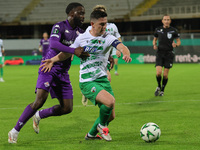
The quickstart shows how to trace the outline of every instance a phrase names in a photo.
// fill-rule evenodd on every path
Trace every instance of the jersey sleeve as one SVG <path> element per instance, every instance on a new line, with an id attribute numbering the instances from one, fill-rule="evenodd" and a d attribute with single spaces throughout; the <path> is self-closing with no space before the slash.
<path id="1" fill-rule="evenodd" d="M 39 46 L 43 45 L 42 44 L 42 40 L 41 38 Z"/>
<path id="2" fill-rule="evenodd" d="M 117 27 L 114 23 L 113 25 L 114 31 L 114 35 L 117 39 L 121 37 L 121 35 L 120 35 Z"/>
<path id="3" fill-rule="evenodd" d="M 62 32 L 62 28 L 60 24 L 58 23 L 54 25 L 51 32 L 50 39 L 53 40 L 60 41 L 62 34 L 63 30 Z"/>
<path id="4" fill-rule="evenodd" d="M 180 38 L 180 34 L 179 34 L 177 29 L 175 29 L 174 39 L 175 37 L 175 39 Z"/>
<path id="5" fill-rule="evenodd" d="M 106 41 L 108 45 L 108 46 L 112 46 L 115 47 L 120 43 L 118 43 L 117 45 L 117 42 L 115 41 L 119 41 L 115 36 L 108 34 L 106 36 Z M 114 43 L 115 43 L 116 43 L 115 45 Z"/>
<path id="6" fill-rule="evenodd" d="M 158 29 L 157 27 L 154 32 L 154 37 L 158 38 L 158 31 L 157 33 Z"/>
<path id="7" fill-rule="evenodd" d="M 51 32 L 50 39 L 50 48 L 55 50 L 63 52 L 70 53 L 74 54 L 74 50 L 76 49 L 72 48 L 71 48 L 65 45 L 60 42 L 63 32 L 64 34 L 64 29 L 61 25 L 61 22 L 60 24 L 58 23 L 54 25 Z"/>

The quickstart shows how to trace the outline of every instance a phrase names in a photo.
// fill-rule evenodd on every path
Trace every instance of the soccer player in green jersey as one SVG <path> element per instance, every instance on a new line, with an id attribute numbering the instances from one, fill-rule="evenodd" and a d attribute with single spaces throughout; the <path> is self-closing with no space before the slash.
<path id="1" fill-rule="evenodd" d="M 112 139 L 109 133 L 108 125 L 110 121 L 112 121 L 115 117 L 115 113 L 114 109 L 115 105 L 115 101 L 114 94 L 110 85 L 110 83 L 107 78 L 107 62 L 110 52 L 110 47 L 112 46 L 119 50 L 123 55 L 122 59 L 127 63 L 132 61 L 129 49 L 124 45 L 115 37 L 111 35 L 106 32 L 107 20 L 107 16 L 106 12 L 97 10 L 92 12 L 90 16 L 90 20 L 92 28 L 84 33 L 79 35 L 72 45 L 69 47 L 84 47 L 86 52 L 87 52 L 91 55 L 86 59 L 81 59 L 79 84 L 81 91 L 94 105 L 98 105 L 100 109 L 99 117 L 97 118 L 92 127 L 85 137 L 86 140 L 95 139 L 102 139 L 97 133 L 99 132 L 103 138 L 107 141 L 111 141 Z M 49 71 L 53 65 L 53 63 L 58 61 L 62 61 L 68 58 L 70 54 L 61 52 L 56 56 L 50 59 L 44 60 L 44 64 L 40 66 L 44 72 Z"/>
<path id="2" fill-rule="evenodd" d="M 0 39 L 0 82 L 4 82 L 3 77 L 3 71 L 4 57 L 4 51 L 5 53 L 3 45 L 3 40 Z"/>
<path id="3" fill-rule="evenodd" d="M 110 46 L 111 51 L 110 54 L 111 52 L 111 57 L 108 57 L 111 59 L 112 58 L 114 62 L 115 75 L 119 75 L 117 71 L 118 69 L 118 57 L 121 57 L 121 52 L 116 49 L 117 48 L 111 47 Z M 119 34 L 117 26 L 113 23 L 107 23 L 106 30 L 106 32 L 114 36 L 121 42 L 122 42 L 121 37 L 121 35 Z M 103 5 L 96 5 L 93 9 L 93 11 L 98 10 L 106 12 L 106 7 Z M 111 83 L 111 80 L 110 65 L 108 61 L 108 65 L 107 76 L 108 79 Z M 88 101 L 88 100 L 82 93 L 82 103 L 85 107 L 87 105 Z M 87 30 L 91 30 L 91 26 L 87 28 Z"/>

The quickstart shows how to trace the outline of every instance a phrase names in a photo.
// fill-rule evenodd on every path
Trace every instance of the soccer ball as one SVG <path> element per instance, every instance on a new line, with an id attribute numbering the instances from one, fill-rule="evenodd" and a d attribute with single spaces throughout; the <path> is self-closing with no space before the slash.
<path id="1" fill-rule="evenodd" d="M 141 138 L 146 142 L 154 142 L 159 139 L 161 135 L 161 131 L 158 125 L 152 122 L 150 122 L 145 124 L 141 127 L 140 134 Z"/>

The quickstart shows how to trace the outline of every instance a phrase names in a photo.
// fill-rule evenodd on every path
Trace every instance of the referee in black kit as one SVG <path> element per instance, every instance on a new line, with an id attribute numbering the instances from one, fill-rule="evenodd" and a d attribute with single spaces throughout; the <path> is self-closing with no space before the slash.
<path id="1" fill-rule="evenodd" d="M 168 81 L 168 77 L 169 69 L 172 68 L 174 57 L 174 53 L 173 48 L 180 46 L 181 42 L 179 33 L 178 33 L 176 28 L 170 26 L 171 22 L 171 19 L 169 15 L 164 15 L 162 19 L 163 26 L 161 26 L 155 29 L 154 37 L 153 42 L 153 49 L 156 50 L 157 50 L 156 57 L 156 77 L 158 85 L 155 92 L 155 96 L 163 96 L 165 87 Z M 164 71 L 162 75 L 162 72 L 164 66 Z M 157 47 L 157 41 L 159 41 L 159 42 Z M 175 38 L 176 42 L 175 44 L 174 40 Z M 162 86 L 161 83 L 161 79 L 162 81 Z"/>

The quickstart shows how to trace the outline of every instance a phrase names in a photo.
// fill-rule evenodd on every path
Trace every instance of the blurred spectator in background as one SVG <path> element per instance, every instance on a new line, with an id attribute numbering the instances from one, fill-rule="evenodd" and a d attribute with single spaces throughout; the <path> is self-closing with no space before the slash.
<path id="1" fill-rule="evenodd" d="M 49 33 L 45 32 L 43 34 L 43 39 L 41 39 L 39 47 L 39 51 L 42 52 L 42 57 L 44 58 L 47 52 L 49 47 L 49 43 L 48 34 Z"/>
<path id="2" fill-rule="evenodd" d="M 4 40 L 0 39 L 0 82 L 4 82 L 3 77 L 3 71 L 4 57 L 4 53 L 5 51 L 3 45 L 3 41 Z"/>

